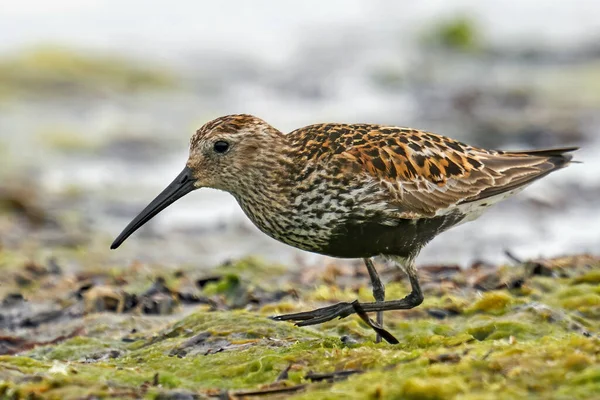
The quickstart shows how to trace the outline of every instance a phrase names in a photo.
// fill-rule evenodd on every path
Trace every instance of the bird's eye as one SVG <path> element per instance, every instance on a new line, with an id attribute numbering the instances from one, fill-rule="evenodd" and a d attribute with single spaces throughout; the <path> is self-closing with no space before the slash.
<path id="1" fill-rule="evenodd" d="M 216 153 L 225 153 L 229 148 L 229 143 L 225 141 L 220 140 L 220 141 L 215 142 L 213 148 Z"/>

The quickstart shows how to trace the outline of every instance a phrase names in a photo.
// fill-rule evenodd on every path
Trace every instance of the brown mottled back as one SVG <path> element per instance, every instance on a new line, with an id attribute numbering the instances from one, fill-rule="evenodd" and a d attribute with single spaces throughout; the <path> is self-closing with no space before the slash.
<path id="1" fill-rule="evenodd" d="M 390 203 L 397 205 L 399 210 L 406 210 L 402 218 L 415 218 L 446 213 L 450 207 L 500 194 L 527 184 L 568 163 L 572 156 L 561 154 L 576 148 L 554 149 L 551 154 L 540 152 L 509 152 L 489 150 L 473 147 L 443 136 L 409 128 L 362 124 L 323 124 L 305 127 L 290 133 L 290 140 L 299 148 L 298 153 L 303 161 L 324 162 L 331 167 L 342 166 L 350 173 L 369 181 L 378 183 L 387 189 Z"/>

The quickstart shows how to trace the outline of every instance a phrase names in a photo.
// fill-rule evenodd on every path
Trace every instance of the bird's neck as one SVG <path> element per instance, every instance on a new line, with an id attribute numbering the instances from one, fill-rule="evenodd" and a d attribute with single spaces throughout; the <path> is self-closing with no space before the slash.
<path id="1" fill-rule="evenodd" d="M 253 161 L 254 165 L 251 171 L 246 171 L 248 179 L 238 185 L 235 192 L 231 193 L 236 199 L 247 216 L 264 232 L 271 235 L 273 231 L 278 230 L 277 224 L 285 224 L 285 215 L 290 209 L 291 194 L 295 180 L 293 173 L 298 169 L 297 161 L 293 156 L 294 152 L 289 147 L 284 134 L 277 139 L 277 143 L 269 143 L 269 152 L 263 152 L 258 158 Z M 278 229 L 284 229 L 281 225 Z"/>
<path id="2" fill-rule="evenodd" d="M 238 201 L 242 207 L 246 212 L 246 207 L 251 207 L 255 204 L 260 203 L 264 203 L 272 207 L 285 206 L 284 201 L 292 181 L 289 177 L 295 166 L 291 153 L 287 148 L 286 137 L 282 134 L 279 138 L 274 138 L 272 143 L 264 144 L 269 147 L 261 151 L 252 162 L 252 168 L 247 168 L 244 172 L 245 179 L 239 181 L 236 185 L 236 190 L 231 192 Z"/>

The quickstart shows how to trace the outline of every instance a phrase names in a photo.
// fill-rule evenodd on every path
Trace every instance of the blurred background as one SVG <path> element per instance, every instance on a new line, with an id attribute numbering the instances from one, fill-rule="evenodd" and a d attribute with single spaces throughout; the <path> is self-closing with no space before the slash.
<path id="1" fill-rule="evenodd" d="M 505 249 L 521 258 L 600 251 L 600 17 L 600 3 L 592 1 L 549 2 L 538 0 L 496 2 L 472 0 L 403 2 L 378 0 L 282 1 L 277 0 L 201 2 L 39 0 L 1 1 L 0 5 L 0 245 L 34 257 L 52 255 L 64 248 L 81 252 L 87 259 L 116 265 L 136 259 L 168 266 L 186 263 L 204 267 L 252 253 L 290 265 L 324 262 L 321 257 L 294 250 L 263 235 L 248 221 L 230 195 L 205 188 L 175 203 L 134 235 L 117 252 L 107 249 L 116 235 L 184 167 L 190 135 L 205 122 L 224 114 L 249 113 L 259 116 L 284 132 L 316 122 L 363 122 L 408 126 L 433 131 L 481 146 L 510 149 L 579 145 L 576 159 L 583 161 L 540 181 L 515 198 L 495 206 L 480 219 L 439 236 L 423 251 L 418 264 L 506 261 Z"/>

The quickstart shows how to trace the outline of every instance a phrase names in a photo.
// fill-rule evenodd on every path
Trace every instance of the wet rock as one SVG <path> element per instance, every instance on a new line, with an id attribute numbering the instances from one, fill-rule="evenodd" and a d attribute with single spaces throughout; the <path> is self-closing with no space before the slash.
<path id="1" fill-rule="evenodd" d="M 135 296 L 128 293 L 123 290 L 110 286 L 94 286 L 83 293 L 83 297 L 85 305 L 86 312 L 100 312 L 109 311 L 118 313 L 122 313 L 132 308 L 137 302 Z"/>
<path id="2" fill-rule="evenodd" d="M 22 328 L 36 328 L 44 324 L 57 322 L 65 318 L 71 318 L 69 307 L 64 307 L 58 304 L 50 302 L 46 303 L 35 303 L 24 301 L 20 301 L 9 307 L 4 307 L 0 308 L 0 329 L 5 329 L 12 330 Z"/>
<path id="3" fill-rule="evenodd" d="M 347 370 L 336 371 L 331 373 L 314 373 L 310 372 L 306 374 L 305 379 L 309 380 L 313 382 L 326 381 L 332 382 L 347 379 L 350 375 L 361 374 L 366 371 L 355 369 L 351 369 Z"/>
<path id="4" fill-rule="evenodd" d="M 443 319 L 457 315 L 461 314 L 455 310 L 451 309 L 429 308 L 431 309 L 427 309 L 427 313 L 431 316 L 438 319 Z"/>
<path id="5" fill-rule="evenodd" d="M 543 276 L 547 276 L 549 277 L 553 275 L 553 273 L 552 269 L 542 263 L 536 262 L 526 263 L 525 268 L 527 270 L 529 270 L 531 275 Z"/>
<path id="6" fill-rule="evenodd" d="M 222 339 L 217 339 L 214 341 L 209 341 L 203 345 L 194 348 L 190 355 L 195 354 L 201 354 L 206 356 L 212 354 L 220 353 L 230 348 L 231 344 L 230 340 Z M 239 346 L 234 346 L 235 349 Z"/>
<path id="7" fill-rule="evenodd" d="M 209 298 L 210 297 L 201 296 L 195 293 L 188 292 L 182 291 L 176 292 L 176 294 L 179 301 L 184 304 L 205 304 L 209 305 L 213 308 L 216 308 L 217 305 L 216 302 Z"/>
<path id="8" fill-rule="evenodd" d="M 257 288 L 249 292 L 247 299 L 248 303 L 252 303 L 258 305 L 262 305 L 266 304 L 280 301 L 285 298 L 289 296 L 293 297 L 297 297 L 297 293 L 293 290 L 285 290 L 267 291 L 261 288 Z"/>
<path id="9" fill-rule="evenodd" d="M 348 335 L 345 335 L 340 337 L 340 341 L 345 345 L 355 345 L 359 343 L 359 341 L 354 338 L 353 337 Z"/>
<path id="10" fill-rule="evenodd" d="M 525 278 L 519 277 L 514 277 L 509 280 L 505 285 L 507 289 L 518 289 L 522 288 L 525 283 Z M 502 287 L 497 287 L 500 288 Z"/>
<path id="11" fill-rule="evenodd" d="M 88 291 L 95 286 L 93 282 L 89 281 L 85 281 L 87 282 L 82 283 L 77 290 L 72 293 L 72 297 L 74 297 L 78 299 L 84 299 L 84 294 Z"/>
<path id="12" fill-rule="evenodd" d="M 68 334 L 56 336 L 50 340 L 38 340 L 34 338 L 15 336 L 0 336 L 0 355 L 10 354 L 10 355 L 22 352 L 40 346 L 56 345 L 68 339 L 72 338 L 81 334 L 83 330 L 82 328 L 78 328 Z"/>
<path id="13" fill-rule="evenodd" d="M 452 364 L 457 363 L 461 361 L 462 357 L 460 354 L 454 353 L 443 353 L 445 354 L 441 354 L 428 357 L 430 363 L 434 364 L 437 363 L 450 363 Z"/>
<path id="14" fill-rule="evenodd" d="M 455 275 L 461 272 L 460 266 L 456 265 L 428 265 L 419 267 L 419 271 L 425 273 L 431 280 L 435 281 L 439 281 L 452 278 Z"/>
<path id="15" fill-rule="evenodd" d="M 197 400 L 206 398 L 200 395 L 190 391 L 180 389 L 178 390 L 174 390 L 160 393 L 156 395 L 155 399 L 158 400 Z"/>
<path id="16" fill-rule="evenodd" d="M 151 287 L 145 291 L 138 297 L 137 307 L 143 314 L 164 315 L 172 314 L 179 303 L 179 295 L 166 286 L 166 282 L 164 278 L 158 277 L 153 283 Z"/>
<path id="17" fill-rule="evenodd" d="M 292 367 L 292 364 L 288 364 L 288 366 L 278 375 L 276 380 L 277 382 L 281 381 L 286 380 L 289 378 L 289 372 Z"/>
<path id="18" fill-rule="evenodd" d="M 48 323 L 57 320 L 63 316 L 65 312 L 65 309 L 59 308 L 60 309 L 55 309 L 36 313 L 22 320 L 20 326 L 24 328 L 35 328 L 42 324 Z"/>
<path id="19" fill-rule="evenodd" d="M 168 315 L 173 313 L 178 304 L 177 300 L 170 294 L 161 293 L 160 291 L 149 296 L 144 296 L 140 297 L 138 307 L 142 313 L 146 314 L 161 315 Z"/>
<path id="20" fill-rule="evenodd" d="M 172 290 L 167 287 L 165 279 L 162 277 L 157 277 L 153 283 L 151 287 L 141 294 L 142 297 L 149 297 L 153 296 L 157 294 L 163 294 L 172 295 Z"/>
<path id="21" fill-rule="evenodd" d="M 39 278 L 44 276 L 49 273 L 48 272 L 47 268 L 41 265 L 36 263 L 36 262 L 32 261 L 28 262 L 23 265 L 23 269 L 33 278 Z"/>
<path id="22" fill-rule="evenodd" d="M 501 279 L 496 270 L 492 272 L 485 273 L 478 276 L 473 283 L 473 287 L 479 290 L 486 291 L 493 290 L 497 288 L 501 285 Z"/>
<path id="23" fill-rule="evenodd" d="M 6 295 L 2 301 L 2 307 L 11 307 L 19 305 L 26 300 L 24 298 L 21 293 L 10 293 Z"/>
<path id="24" fill-rule="evenodd" d="M 0 355 L 13 354 L 17 353 L 23 346 L 27 342 L 24 338 L 16 337 L 4 336 L 0 336 Z"/>
<path id="25" fill-rule="evenodd" d="M 223 280 L 223 276 L 206 276 L 208 277 L 203 277 L 196 280 L 196 285 L 201 289 L 202 289 L 209 283 L 214 283 L 219 282 L 222 278 Z"/>
<path id="26" fill-rule="evenodd" d="M 32 279 L 28 276 L 20 273 L 16 273 L 14 277 L 15 283 L 20 287 L 26 287 L 32 284 L 33 283 L 33 279 Z"/>
<path id="27" fill-rule="evenodd" d="M 107 360 L 116 358 L 121 357 L 124 353 L 124 351 L 117 349 L 107 349 L 90 355 L 85 358 L 84 363 L 90 363 Z"/>
<path id="28" fill-rule="evenodd" d="M 189 339 L 179 346 L 171 351 L 169 354 L 171 356 L 184 357 L 189 352 L 189 348 L 196 346 L 203 343 L 211 336 L 211 332 L 202 332 Z"/>
<path id="29" fill-rule="evenodd" d="M 52 257 L 48 259 L 48 262 L 47 267 L 48 273 L 56 275 L 61 275 L 62 273 L 62 269 L 55 258 L 53 257 Z"/>

